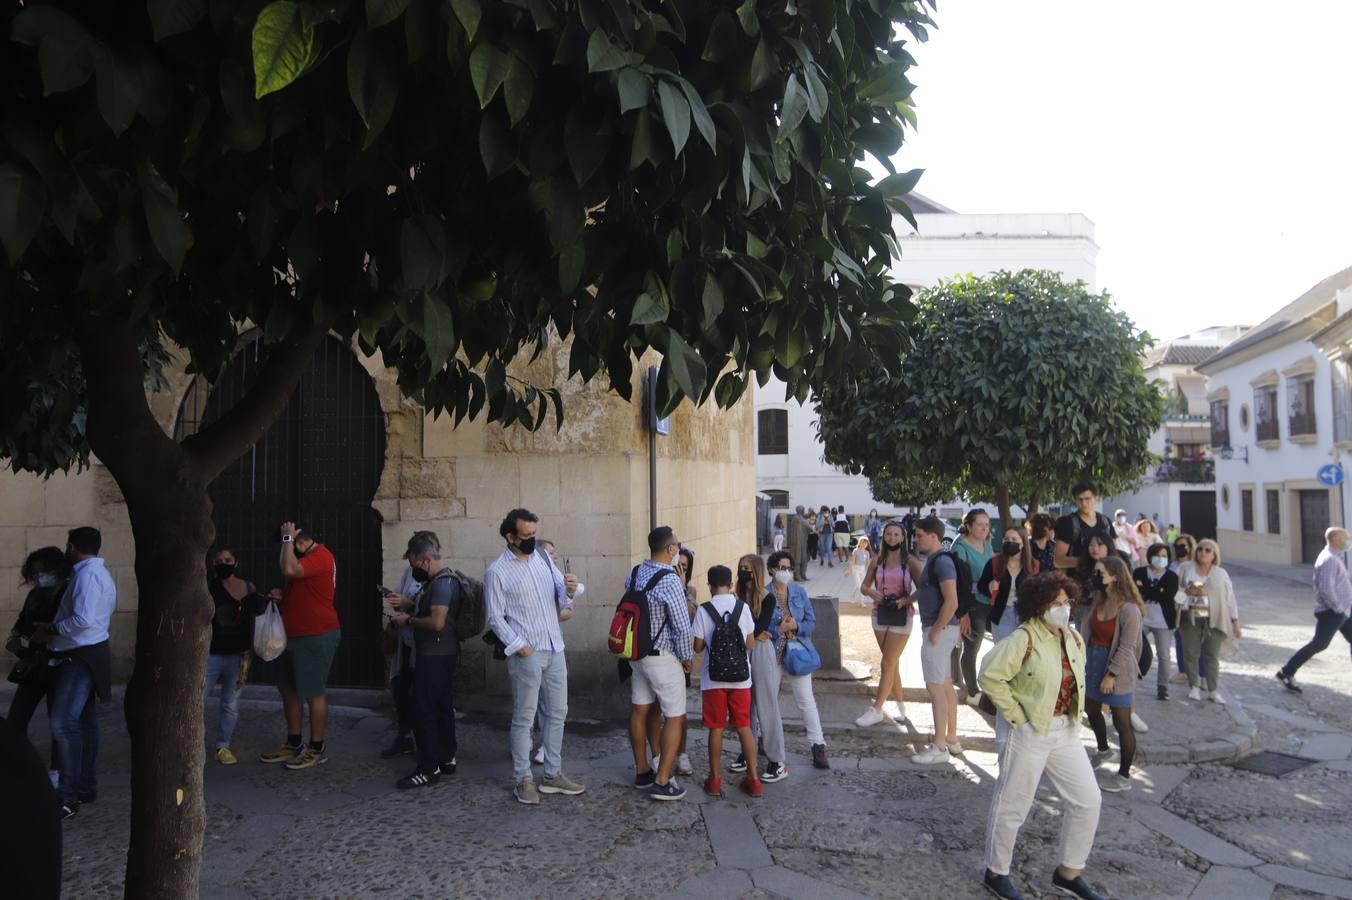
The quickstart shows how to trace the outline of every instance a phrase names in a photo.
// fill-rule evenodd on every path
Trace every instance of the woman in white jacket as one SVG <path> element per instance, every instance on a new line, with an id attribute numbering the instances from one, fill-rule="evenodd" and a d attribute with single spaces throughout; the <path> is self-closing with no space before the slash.
<path id="1" fill-rule="evenodd" d="M 1214 540 L 1205 539 L 1197 543 L 1193 559 L 1181 564 L 1178 572 L 1181 589 L 1178 606 L 1179 632 L 1183 650 L 1183 661 L 1190 688 L 1189 700 L 1201 700 L 1200 679 L 1198 668 L 1199 659 L 1205 647 L 1205 677 L 1211 701 L 1221 704 L 1228 702 L 1219 690 L 1219 662 L 1224 644 L 1231 638 L 1238 640 L 1242 633 L 1233 585 L 1228 574 L 1221 566 L 1221 551 Z"/>

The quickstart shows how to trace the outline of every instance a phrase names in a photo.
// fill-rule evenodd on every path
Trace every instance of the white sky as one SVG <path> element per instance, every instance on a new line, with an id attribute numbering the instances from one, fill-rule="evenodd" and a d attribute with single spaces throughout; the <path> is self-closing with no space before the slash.
<path id="1" fill-rule="evenodd" d="M 1287 0 L 1283 3 L 1205 0 L 1152 4 L 1082 0 L 940 0 L 930 41 L 910 47 L 919 64 L 912 74 L 920 126 L 895 160 L 901 169 L 926 168 L 916 190 L 962 213 L 1083 212 L 1096 224 L 1098 282 L 1139 325 L 1161 340 L 1214 324 L 1255 324 L 1326 276 L 1352 264 L 1352 3 L 1345 0 Z"/>

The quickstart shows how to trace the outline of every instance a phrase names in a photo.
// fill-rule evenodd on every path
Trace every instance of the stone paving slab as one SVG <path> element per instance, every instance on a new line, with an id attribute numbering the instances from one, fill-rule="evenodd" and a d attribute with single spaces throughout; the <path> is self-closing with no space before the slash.
<path id="1" fill-rule="evenodd" d="M 755 889 L 751 876 L 745 869 L 720 868 L 688 880 L 674 893 L 667 895 L 674 900 L 709 900 L 713 898 L 736 897 Z"/>
<path id="2" fill-rule="evenodd" d="M 1302 740 L 1298 755 L 1308 759 L 1323 761 L 1336 761 L 1347 760 L 1352 754 L 1352 735 L 1344 734 L 1322 734 Z"/>
<path id="3" fill-rule="evenodd" d="M 1132 816 L 1151 829 L 1169 838 L 1190 852 L 1214 864 L 1247 868 L 1259 865 L 1262 861 L 1256 857 L 1165 810 L 1156 806 L 1144 804 L 1130 808 Z"/>
<path id="4" fill-rule="evenodd" d="M 1308 716 L 1300 715 L 1271 705 L 1250 703 L 1246 707 L 1250 713 L 1277 719 L 1286 723 L 1304 730 L 1325 733 L 1338 733 L 1339 729 L 1328 724 Z"/>
<path id="5" fill-rule="evenodd" d="M 1194 900 L 1268 900 L 1274 889 L 1274 885 L 1269 881 L 1254 874 L 1251 870 L 1218 865 L 1213 865 L 1190 896 Z"/>
<path id="6" fill-rule="evenodd" d="M 1327 896 L 1352 900 L 1352 880 L 1342 879 L 1312 873 L 1282 865 L 1270 864 L 1259 866 L 1255 871 L 1264 877 L 1282 885 Z"/>
<path id="7" fill-rule="evenodd" d="M 724 804 L 708 804 L 703 807 L 703 818 L 719 868 L 755 869 L 773 865 L 773 861 L 767 848 L 759 836 L 751 810 Z"/>
<path id="8" fill-rule="evenodd" d="M 867 900 L 866 896 L 846 889 L 830 885 L 780 866 L 772 866 L 752 871 L 751 875 L 756 887 L 795 900 Z"/>

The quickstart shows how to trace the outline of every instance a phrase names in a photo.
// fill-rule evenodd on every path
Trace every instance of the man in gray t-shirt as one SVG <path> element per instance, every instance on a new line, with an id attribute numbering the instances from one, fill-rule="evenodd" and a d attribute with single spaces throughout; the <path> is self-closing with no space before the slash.
<path id="1" fill-rule="evenodd" d="M 926 517 L 915 524 L 917 551 L 928 557 L 918 582 L 919 592 L 917 602 L 923 629 L 921 657 L 923 676 L 931 699 L 935 731 L 932 745 L 912 758 L 916 763 L 927 764 L 947 763 L 951 753 L 963 752 L 957 741 L 957 699 L 951 676 L 950 655 L 959 638 L 959 628 L 955 616 L 958 604 L 956 565 L 949 555 L 941 553 L 945 526 L 938 518 Z"/>
<path id="2" fill-rule="evenodd" d="M 942 582 L 951 581 L 956 585 L 957 574 L 955 564 L 952 558 L 946 555 L 931 554 L 926 561 L 920 581 L 917 602 L 920 612 L 921 623 L 924 628 L 932 628 L 938 621 L 944 600 L 941 588 Z"/>
<path id="3" fill-rule="evenodd" d="M 410 539 L 407 556 L 414 579 L 422 585 L 412 614 L 398 613 L 390 620 L 398 627 L 408 624 L 413 630 L 417 663 L 414 668 L 413 731 L 416 744 L 417 771 L 396 782 L 401 790 L 435 784 L 442 775 L 455 774 L 457 746 L 453 702 L 454 678 L 459 648 L 453 625 L 455 608 L 459 601 L 459 583 L 441 558 L 440 547 L 433 535 L 419 534 Z"/>

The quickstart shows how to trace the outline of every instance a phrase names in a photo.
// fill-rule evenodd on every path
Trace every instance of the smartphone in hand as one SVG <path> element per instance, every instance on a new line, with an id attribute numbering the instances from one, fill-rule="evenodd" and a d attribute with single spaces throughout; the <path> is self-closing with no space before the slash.
<path id="1" fill-rule="evenodd" d="M 564 563 L 564 574 L 567 575 L 571 574 L 571 561 L 569 558 L 565 558 Z"/>

